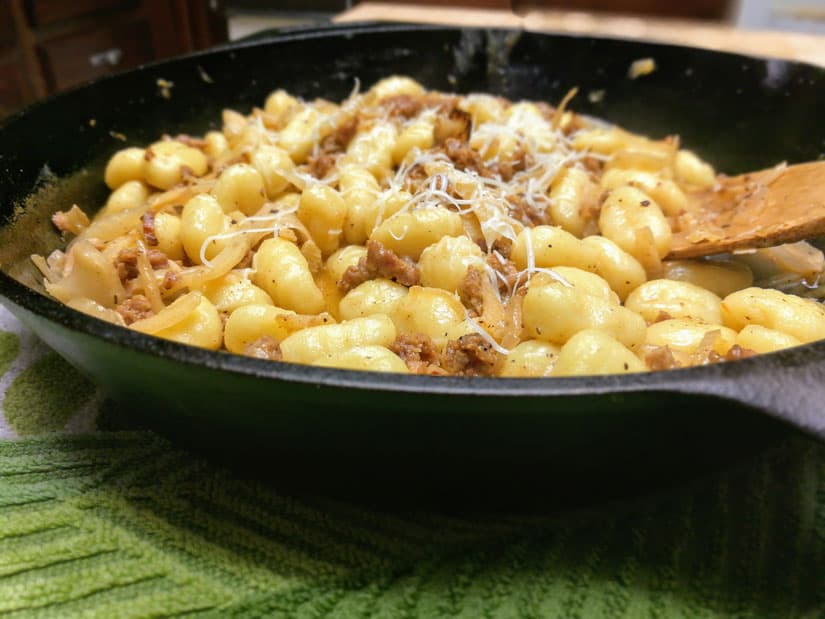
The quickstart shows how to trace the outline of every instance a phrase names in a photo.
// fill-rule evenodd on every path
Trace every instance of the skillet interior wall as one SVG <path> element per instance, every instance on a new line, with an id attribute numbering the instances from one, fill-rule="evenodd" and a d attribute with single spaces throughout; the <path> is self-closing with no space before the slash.
<path id="1" fill-rule="evenodd" d="M 570 107 L 656 137 L 678 133 L 683 143 L 714 163 L 718 170 L 733 173 L 769 166 L 783 159 L 793 162 L 819 158 L 825 150 L 825 124 L 818 122 L 817 102 L 825 99 L 825 71 L 814 67 L 655 44 L 519 32 L 386 25 L 339 27 L 229 45 L 209 52 L 151 65 L 52 98 L 8 120 L 0 130 L 0 218 L 9 225 L 14 208 L 42 184 L 45 170 L 72 181 L 38 194 L 35 205 L 41 229 L 49 214 L 76 201 L 92 213 L 106 194 L 99 175 L 106 160 L 118 149 L 155 141 L 161 134 L 200 133 L 220 125 L 221 110 L 227 106 L 245 113 L 261 103 L 270 91 L 280 87 L 306 98 L 321 96 L 337 101 L 347 96 L 358 77 L 363 89 L 390 73 L 409 74 L 430 88 L 461 92 L 482 91 L 558 103 L 571 87 L 580 88 Z M 45 253 L 61 244 L 58 234 L 17 234 L 27 222 L 21 220 L 3 235 L 6 270 L 12 257 L 19 271 L 32 252 Z M 657 70 L 634 80 L 627 77 L 628 68 L 635 59 L 653 57 Z M 166 98 L 158 80 L 172 83 Z M 604 90 L 603 99 L 596 101 L 587 95 Z"/>

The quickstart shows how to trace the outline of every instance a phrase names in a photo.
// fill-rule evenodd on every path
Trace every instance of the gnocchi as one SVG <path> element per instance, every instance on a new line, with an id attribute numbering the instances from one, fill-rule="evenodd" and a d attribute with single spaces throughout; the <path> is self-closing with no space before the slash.
<path id="1" fill-rule="evenodd" d="M 518 378 L 634 373 L 728 361 L 825 339 L 825 305 L 788 291 L 819 290 L 825 258 L 813 244 L 687 261 L 669 259 L 673 231 L 679 229 L 691 192 L 713 188 L 717 171 L 673 136 L 656 139 L 613 127 L 550 105 L 475 93 L 464 95 L 431 90 L 407 76 L 385 78 L 338 104 L 324 99 L 306 100 L 277 88 L 250 114 L 224 109 L 221 126 L 200 137 L 181 135 L 121 149 L 110 158 L 102 177 L 110 192 L 104 205 L 69 205 L 52 220 L 69 239 L 65 249 L 33 258 L 51 295 L 71 308 L 143 333 L 189 345 L 270 360 L 362 371 Z M 795 264 L 792 257 L 805 254 L 805 269 Z M 84 211 L 102 207 L 91 222 Z"/>

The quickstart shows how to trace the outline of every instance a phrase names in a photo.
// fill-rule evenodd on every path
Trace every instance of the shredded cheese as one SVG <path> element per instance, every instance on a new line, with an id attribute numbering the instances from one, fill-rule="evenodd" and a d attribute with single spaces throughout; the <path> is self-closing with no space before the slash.
<path id="1" fill-rule="evenodd" d="M 338 104 L 319 98 L 309 101 L 290 96 L 278 114 L 257 108 L 247 115 L 226 109 L 221 140 L 207 147 L 207 140 L 186 140 L 190 156 L 207 159 L 203 166 L 191 164 L 181 183 L 170 188 L 150 187 L 151 196 L 119 212 L 104 212 L 89 225 L 65 219 L 73 212 L 64 213 L 57 221 L 88 248 L 83 267 L 76 251 L 32 260 L 43 275 L 47 289 L 61 288 L 65 303 L 93 307 L 63 281 L 72 277 L 86 285 L 83 269 L 104 271 L 114 284 L 107 285 L 105 301 L 136 328 L 150 334 L 181 322 L 199 306 L 206 316 L 210 301 L 195 291 L 226 276 L 255 283 L 284 309 L 301 311 L 298 302 L 265 288 L 263 275 L 248 264 L 262 239 L 276 237 L 295 244 L 309 264 L 307 272 L 289 283 L 275 283 L 281 273 L 271 273 L 273 289 L 297 288 L 313 308 L 299 328 L 312 326 L 318 317 L 337 310 L 340 277 L 331 265 L 336 251 L 354 249 L 358 258 L 355 281 L 363 275 L 396 278 L 402 282 L 433 281 L 405 252 L 419 253 L 418 242 L 380 249 L 377 267 L 361 268 L 363 247 L 349 248 L 339 240 L 401 242 L 410 235 L 430 243 L 446 232 L 436 228 L 448 220 L 449 234 L 462 234 L 476 245 L 463 242 L 460 256 L 436 254 L 438 261 L 449 262 L 451 290 L 460 276 L 477 314 L 464 307 L 465 332 L 475 332 L 496 352 L 506 356 L 532 332 L 522 314 L 523 293 L 534 282 L 573 285 L 542 260 L 530 230 L 537 225 L 554 225 L 554 189 L 567 201 L 566 173 L 573 168 L 587 182 L 579 213 L 587 231 L 594 230 L 599 204 L 595 195 L 603 162 L 610 166 L 611 155 L 592 152 L 580 146 L 582 133 L 606 125 L 566 110 L 577 91 L 571 88 L 555 109 L 541 103 L 508 101 L 487 95 L 460 95 L 426 90 L 405 78 L 363 92 L 356 77 L 348 97 Z M 258 148 L 280 144 L 292 158 L 277 170 L 284 197 L 263 194 L 263 204 L 252 215 L 215 213 L 217 224 L 198 246 L 173 238 L 175 254 L 168 248 L 168 266 L 154 270 L 145 242 L 171 247 L 170 232 L 159 225 L 155 240 L 153 215 L 163 212 L 177 217 L 177 228 L 185 225 L 180 208 L 197 195 L 212 192 L 225 169 L 239 162 L 253 162 Z M 313 221 L 299 219 L 297 193 L 322 184 L 337 192 L 334 202 L 315 204 Z M 153 315 L 127 318 L 121 302 L 132 300 L 136 292 L 147 297 Z M 124 274 L 116 258 L 122 249 L 137 249 L 137 267 Z M 653 59 L 640 59 L 631 68 L 631 78 L 655 70 Z M 467 367 L 449 372 L 498 372 L 498 368 Z M 163 96 L 170 96 L 171 81 L 157 80 Z M 518 240 L 519 266 L 511 261 L 508 253 Z M 214 319 L 217 341 L 222 341 L 222 322 Z M 639 246 L 652 247 L 652 238 L 642 238 Z M 604 93 L 590 91 L 590 101 L 597 101 Z M 113 297 L 108 291 L 121 286 Z"/>

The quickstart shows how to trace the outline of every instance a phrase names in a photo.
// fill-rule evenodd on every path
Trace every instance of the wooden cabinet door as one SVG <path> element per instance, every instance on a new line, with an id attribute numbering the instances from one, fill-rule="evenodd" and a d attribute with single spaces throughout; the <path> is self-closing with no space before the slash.
<path id="1" fill-rule="evenodd" d="M 146 19 L 136 19 L 104 27 L 91 29 L 48 40 L 37 48 L 48 87 L 52 91 L 59 91 L 83 82 L 134 67 L 153 60 L 156 55 L 151 43 L 151 29 Z"/>
<path id="2" fill-rule="evenodd" d="M 93 79 L 146 63 L 206 48 L 227 41 L 228 33 L 224 0 L 0 0 L 0 117 L 38 98 Z"/>

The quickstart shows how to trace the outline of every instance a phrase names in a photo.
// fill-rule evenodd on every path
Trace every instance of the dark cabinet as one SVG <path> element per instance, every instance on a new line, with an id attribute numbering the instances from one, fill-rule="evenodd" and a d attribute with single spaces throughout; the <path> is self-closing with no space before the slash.
<path id="1" fill-rule="evenodd" d="M 224 0 L 0 0 L 0 116 L 4 116 L 34 100 L 102 76 L 153 61 L 209 47 L 227 40 L 227 26 Z"/>

